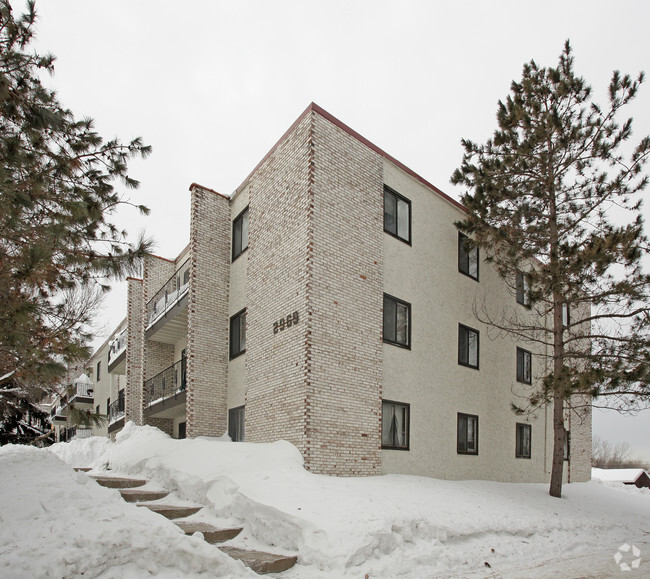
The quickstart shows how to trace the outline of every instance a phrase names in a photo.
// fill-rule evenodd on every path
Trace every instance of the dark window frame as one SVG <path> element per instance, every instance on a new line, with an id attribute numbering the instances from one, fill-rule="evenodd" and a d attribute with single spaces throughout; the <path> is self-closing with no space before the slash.
<path id="1" fill-rule="evenodd" d="M 457 454 L 470 455 L 479 455 L 479 416 L 471 414 L 457 412 Z M 469 420 L 467 419 L 472 419 L 475 424 L 475 449 L 471 450 L 467 450 L 467 444 Z M 465 449 L 461 448 L 461 439 L 459 435 L 461 431 L 461 422 L 465 421 Z"/>
<path id="2" fill-rule="evenodd" d="M 564 302 L 561 307 L 562 315 L 562 327 L 566 329 L 570 326 L 571 322 L 571 316 L 570 307 L 568 303 Z"/>
<path id="3" fill-rule="evenodd" d="M 391 450 L 410 451 L 410 420 L 411 416 L 410 407 L 410 403 L 406 403 L 402 402 L 384 399 L 382 402 L 382 426 L 381 445 L 381 449 Z M 404 407 L 406 410 L 406 422 L 405 437 L 406 441 L 405 445 L 401 446 L 392 445 L 388 444 L 384 444 L 383 435 L 384 404 L 387 404 Z"/>
<path id="4" fill-rule="evenodd" d="M 532 425 L 525 423 L 516 423 L 515 458 L 531 459 L 532 455 Z M 522 435 L 525 430 L 528 434 L 528 448 L 526 449 L 523 444 L 524 439 Z"/>
<path id="5" fill-rule="evenodd" d="M 228 410 L 228 434 L 233 442 L 245 442 L 245 405 L 240 405 L 242 406 L 235 407 Z"/>
<path id="6" fill-rule="evenodd" d="M 409 350 L 411 349 L 411 335 L 412 317 L 411 304 L 401 299 L 384 292 L 382 305 L 383 309 L 382 322 L 382 334 L 383 342 L 397 346 Z M 397 316 L 396 314 L 394 322 L 395 324 L 394 333 L 396 337 L 395 340 L 387 339 L 385 330 L 386 324 L 386 313 L 385 302 L 387 299 L 395 302 L 396 306 L 399 305 L 406 306 L 407 310 L 407 343 L 404 344 L 397 341 Z"/>
<path id="7" fill-rule="evenodd" d="M 98 383 L 101 377 L 101 361 L 98 361 L 96 365 L 96 380 Z"/>
<path id="8" fill-rule="evenodd" d="M 465 241 L 470 239 L 468 236 L 459 231 L 458 234 L 458 271 L 462 274 L 478 282 L 480 273 L 480 255 L 478 246 L 474 246 L 470 251 L 466 251 Z M 470 253 L 476 251 L 476 277 L 470 273 Z"/>
<path id="9" fill-rule="evenodd" d="M 528 385 L 532 384 L 532 353 L 525 349 L 518 347 L 516 349 L 516 380 L 521 383 L 528 384 Z M 524 362 L 526 357 L 528 357 L 529 363 L 529 375 L 530 376 L 526 377 L 524 372 L 525 366 Z"/>
<path id="10" fill-rule="evenodd" d="M 458 364 L 473 369 L 479 370 L 480 366 L 480 331 L 460 323 L 458 325 Z M 476 365 L 469 364 L 469 332 L 476 333 Z M 467 361 L 461 360 L 461 346 L 462 342 L 461 335 L 461 330 L 468 331 L 466 349 L 468 354 Z"/>
<path id="11" fill-rule="evenodd" d="M 531 308 L 532 304 L 530 294 L 530 274 L 517 269 L 515 277 L 516 295 L 516 302 L 521 305 L 527 308 Z"/>
<path id="12" fill-rule="evenodd" d="M 242 316 L 246 317 L 247 312 L 247 308 L 244 308 L 230 317 L 229 336 L 229 359 L 231 360 L 240 356 L 246 352 L 246 318 L 244 321 L 244 346 L 242 350 L 241 345 L 241 318 Z M 236 346 L 233 338 L 235 326 L 235 324 L 239 324 L 238 333 L 238 343 Z"/>
<path id="13" fill-rule="evenodd" d="M 239 231 L 239 238 L 237 241 L 237 225 L 243 221 L 244 215 L 249 212 L 249 206 L 246 206 L 240 213 L 232 222 L 232 263 L 242 254 L 248 249 L 249 243 L 248 237 L 246 241 L 246 245 L 243 249 L 241 246 L 242 244 L 241 233 L 241 225 Z M 249 221 L 249 228 L 250 226 L 250 219 Z"/>
<path id="14" fill-rule="evenodd" d="M 412 206 L 411 201 L 387 185 L 384 185 L 384 232 L 409 245 L 412 245 Z M 399 235 L 398 225 L 399 221 L 397 208 L 398 206 L 397 200 L 403 200 L 408 205 L 408 238 L 405 238 Z M 395 197 L 395 205 L 396 209 L 395 214 L 395 232 L 387 230 L 386 219 L 385 201 L 387 193 Z"/>
<path id="15" fill-rule="evenodd" d="M 570 431 L 566 430 L 565 431 L 565 440 L 564 445 L 563 460 L 565 461 L 569 461 L 570 457 L 571 444 L 570 435 Z"/>

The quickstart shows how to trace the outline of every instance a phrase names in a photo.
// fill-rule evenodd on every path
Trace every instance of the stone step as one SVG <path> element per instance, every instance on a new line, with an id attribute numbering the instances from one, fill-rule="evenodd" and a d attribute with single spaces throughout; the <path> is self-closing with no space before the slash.
<path id="1" fill-rule="evenodd" d="M 224 529 L 215 527 L 207 523 L 190 521 L 177 521 L 176 523 L 187 535 L 191 535 L 196 532 L 200 532 L 203 533 L 204 539 L 207 542 L 212 544 L 224 542 L 235 537 L 241 532 L 242 528 L 228 528 Z"/>
<path id="2" fill-rule="evenodd" d="M 74 470 L 78 472 L 88 472 L 92 470 L 92 468 L 90 467 L 74 467 Z"/>
<path id="3" fill-rule="evenodd" d="M 143 479 L 136 479 L 120 477 L 110 477 L 99 475 L 91 475 L 91 477 L 101 485 L 110 488 L 115 488 L 119 489 L 139 487 L 144 485 L 148 482 Z"/>
<path id="4" fill-rule="evenodd" d="M 120 493 L 126 502 L 152 501 L 161 499 L 165 497 L 169 494 L 167 491 L 156 491 L 137 488 L 127 488 L 125 489 L 120 489 Z"/>
<path id="5" fill-rule="evenodd" d="M 137 506 L 149 508 L 152 511 L 162 515 L 170 519 L 189 517 L 199 511 L 203 507 L 179 506 L 141 503 L 137 503 Z"/>
<path id="6" fill-rule="evenodd" d="M 279 573 L 288 569 L 294 566 L 297 560 L 297 556 L 290 556 L 280 555 L 256 551 L 252 551 L 231 547 L 219 547 L 221 551 L 233 558 L 241 561 L 248 567 L 259 574 Z"/>

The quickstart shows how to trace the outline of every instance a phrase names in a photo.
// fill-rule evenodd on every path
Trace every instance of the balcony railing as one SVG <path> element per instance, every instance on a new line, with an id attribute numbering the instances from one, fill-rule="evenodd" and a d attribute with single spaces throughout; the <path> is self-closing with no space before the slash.
<path id="1" fill-rule="evenodd" d="M 92 436 L 92 428 L 75 427 L 77 426 L 63 429 L 61 429 L 59 435 L 59 442 L 69 442 L 75 438 L 79 439 L 88 438 Z"/>
<path id="2" fill-rule="evenodd" d="M 113 402 L 109 405 L 108 412 L 109 425 L 113 424 L 125 416 L 125 407 L 124 392 L 122 389 L 118 395 L 118 399 Z"/>
<path id="3" fill-rule="evenodd" d="M 92 383 L 77 382 L 72 386 L 72 390 L 69 396 L 71 402 L 78 398 L 93 398 L 94 391 Z"/>
<path id="4" fill-rule="evenodd" d="M 127 340 L 127 331 L 125 328 L 122 332 L 111 341 L 109 346 L 108 361 L 109 365 L 116 359 L 126 350 Z"/>
<path id="5" fill-rule="evenodd" d="M 180 266 L 174 274 L 150 300 L 146 303 L 146 316 L 145 320 L 147 328 L 157 321 L 161 317 L 187 293 L 189 288 L 189 258 Z"/>
<path id="6" fill-rule="evenodd" d="M 155 376 L 145 382 L 144 387 L 144 398 L 145 406 L 148 407 L 157 402 L 175 395 L 185 390 L 186 386 L 186 365 L 184 359 L 175 363 Z"/>

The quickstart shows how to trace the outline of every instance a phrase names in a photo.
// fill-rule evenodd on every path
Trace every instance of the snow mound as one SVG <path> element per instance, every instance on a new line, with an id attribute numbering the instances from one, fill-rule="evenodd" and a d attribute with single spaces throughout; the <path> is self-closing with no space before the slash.
<path id="1" fill-rule="evenodd" d="M 296 447 L 285 441 L 265 444 L 231 443 L 226 437 L 174 440 L 153 427 L 137 427 L 130 422 L 113 442 L 99 443 L 90 439 L 72 442 L 67 450 L 52 449 L 76 467 L 83 456 L 96 468 L 110 467 L 114 473 L 150 478 L 180 498 L 206 505 L 203 516 L 243 526 L 243 531 L 233 542 L 234 546 L 291 552 L 298 555 L 298 566 L 282 575 L 288 577 L 390 577 L 483 576 L 488 562 L 496 576 L 508 577 L 508 570 L 547 564 L 569 556 L 581 561 L 598 554 L 602 565 L 613 564 L 613 554 L 624 541 L 643 546 L 650 529 L 650 493 L 597 482 L 565 484 L 562 499 L 550 498 L 546 484 L 522 484 L 481 481 L 450 481 L 403 475 L 339 478 L 312 474 L 304 469 L 302 457 Z"/>
<path id="2" fill-rule="evenodd" d="M 172 523 L 146 509 L 124 502 L 117 491 L 99 486 L 85 474 L 75 472 L 50 451 L 25 446 L 8 445 L 0 448 L 0 563 L 3 577 L 67 577 L 138 578 L 146 576 L 171 577 L 227 576 L 231 577 L 254 576 L 250 571 L 198 537 L 187 537 Z"/>

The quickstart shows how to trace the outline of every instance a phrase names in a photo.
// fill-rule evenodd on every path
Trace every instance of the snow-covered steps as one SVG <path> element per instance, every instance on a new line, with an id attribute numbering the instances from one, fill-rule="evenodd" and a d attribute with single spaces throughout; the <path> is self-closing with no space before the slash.
<path id="1" fill-rule="evenodd" d="M 153 501 L 165 498 L 169 493 L 165 491 L 148 490 L 141 488 L 120 488 L 120 493 L 126 502 L 132 502 Z"/>
<path id="2" fill-rule="evenodd" d="M 156 513 L 157 513 L 169 519 L 186 518 L 196 513 L 203 507 L 199 506 L 180 506 L 156 504 L 141 503 L 137 503 L 137 506 L 141 507 L 145 507 Z"/>
<path id="3" fill-rule="evenodd" d="M 288 569 L 294 566 L 297 560 L 297 556 L 287 556 L 255 551 L 246 550 L 233 547 L 225 547 L 219 547 L 221 551 L 233 558 L 241 561 L 248 567 L 259 574 L 279 573 Z"/>
<path id="4" fill-rule="evenodd" d="M 99 475 L 90 475 L 97 483 L 104 487 L 120 489 L 133 488 L 143 486 L 148 482 L 144 479 L 137 479 L 121 477 L 115 477 Z"/>
<path id="5" fill-rule="evenodd" d="M 187 535 L 191 535 L 197 532 L 201 532 L 205 541 L 212 544 L 219 543 L 232 539 L 240 533 L 243 528 L 231 528 L 221 529 L 213 526 L 207 523 L 188 520 L 189 521 L 176 521 L 176 525 L 180 527 Z"/>

